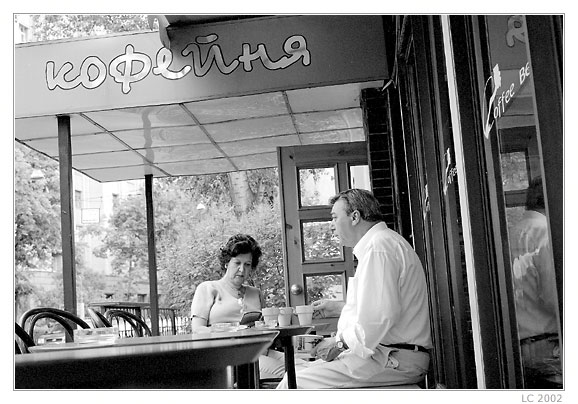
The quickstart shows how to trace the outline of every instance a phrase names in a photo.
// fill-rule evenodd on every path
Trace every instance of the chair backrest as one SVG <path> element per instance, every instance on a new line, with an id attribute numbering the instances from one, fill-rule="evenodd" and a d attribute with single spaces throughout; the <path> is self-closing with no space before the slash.
<path id="1" fill-rule="evenodd" d="M 125 324 L 129 324 L 134 332 L 140 337 L 145 336 L 152 336 L 152 332 L 144 320 L 132 313 L 122 310 L 110 309 L 105 312 L 104 316 L 109 320 L 109 322 L 113 323 L 113 319 L 116 319 L 118 325 L 121 319 Z"/>
<path id="2" fill-rule="evenodd" d="M 112 327 L 112 325 L 106 317 L 101 313 L 100 312 L 89 307 L 86 307 L 94 327 L 99 328 Z"/>
<path id="3" fill-rule="evenodd" d="M 34 340 L 32 338 L 19 324 L 15 322 L 15 352 L 18 354 L 25 353 L 29 353 L 29 347 L 35 346 Z"/>
<path id="4" fill-rule="evenodd" d="M 86 329 L 91 328 L 86 322 L 77 316 L 67 311 L 54 308 L 41 307 L 41 308 L 30 309 L 21 316 L 20 323 L 21 327 L 34 339 L 34 329 L 38 321 L 43 318 L 49 318 L 60 324 L 63 327 L 67 337 L 66 341 L 73 341 L 73 329 L 71 323 L 81 327 L 81 328 Z"/>

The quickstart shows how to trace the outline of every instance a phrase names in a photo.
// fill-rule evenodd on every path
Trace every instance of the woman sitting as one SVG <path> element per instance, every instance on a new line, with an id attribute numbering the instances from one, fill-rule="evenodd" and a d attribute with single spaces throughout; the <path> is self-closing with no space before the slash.
<path id="1" fill-rule="evenodd" d="M 195 291 L 191 307 L 192 328 L 194 332 L 202 331 L 216 323 L 239 322 L 243 314 L 252 311 L 260 311 L 264 304 L 260 290 L 245 283 L 249 277 L 251 270 L 257 267 L 262 253 L 260 246 L 253 237 L 243 234 L 238 234 L 231 237 L 223 248 L 221 248 L 219 257 L 223 277 L 219 280 L 201 282 Z M 259 360 L 260 378 L 283 378 L 284 370 L 283 354 L 277 351 L 269 350 L 266 356 L 262 355 Z"/>

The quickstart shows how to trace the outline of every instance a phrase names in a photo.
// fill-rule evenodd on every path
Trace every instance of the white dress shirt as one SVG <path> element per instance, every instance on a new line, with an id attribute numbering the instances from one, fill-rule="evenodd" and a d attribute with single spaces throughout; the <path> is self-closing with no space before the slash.
<path id="1" fill-rule="evenodd" d="M 520 221 L 510 234 L 510 246 L 513 263 L 513 273 L 514 291 L 519 335 L 520 339 L 547 333 L 557 333 L 557 299 L 553 258 L 549 240 L 547 218 L 541 213 L 527 209 Z"/>
<path id="2" fill-rule="evenodd" d="M 426 281 L 424 271 L 419 258 L 412 247 L 402 236 L 388 228 L 384 222 L 379 222 L 370 229 L 355 246 L 353 251 L 358 260 L 355 276 L 349 279 L 346 302 L 338 322 L 337 336 L 346 343 L 352 353 L 362 358 L 367 358 L 373 355 L 379 343 L 386 345 L 400 343 L 415 344 L 428 348 L 432 348 Z"/>

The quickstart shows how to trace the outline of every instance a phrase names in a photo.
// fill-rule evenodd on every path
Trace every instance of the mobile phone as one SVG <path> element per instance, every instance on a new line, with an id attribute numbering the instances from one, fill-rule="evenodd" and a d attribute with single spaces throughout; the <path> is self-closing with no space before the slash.
<path id="1" fill-rule="evenodd" d="M 246 325 L 250 327 L 254 326 L 255 321 L 259 320 L 261 318 L 262 314 L 261 312 L 256 311 L 253 311 L 249 312 L 245 312 L 242 317 L 240 321 L 240 325 Z"/>

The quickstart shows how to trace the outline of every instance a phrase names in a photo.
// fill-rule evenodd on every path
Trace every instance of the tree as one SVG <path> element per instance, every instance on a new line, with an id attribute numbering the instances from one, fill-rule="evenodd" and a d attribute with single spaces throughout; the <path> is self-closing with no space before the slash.
<path id="1" fill-rule="evenodd" d="M 50 264 L 52 256 L 61 252 L 60 223 L 60 201 L 58 167 L 56 162 L 37 153 L 16 142 L 14 150 L 15 155 L 14 166 L 15 187 L 14 191 L 15 249 L 15 263 L 17 269 L 28 268 L 40 268 Z"/>
<path id="2" fill-rule="evenodd" d="M 260 289 L 268 306 L 285 306 L 283 263 L 280 227 L 280 214 L 278 205 L 260 204 L 238 218 L 233 213 L 233 207 L 211 206 L 211 214 L 201 217 L 181 232 L 179 239 L 171 242 L 164 240 L 159 241 L 158 265 L 160 278 L 166 287 L 166 301 L 174 307 L 180 310 L 183 315 L 188 315 L 193 295 L 198 284 L 207 280 L 216 280 L 222 277 L 219 260 L 219 250 L 231 235 L 238 233 L 246 233 L 254 236 L 260 244 L 263 251 L 263 255 L 257 268 L 251 272 L 249 283 Z"/>
<path id="3" fill-rule="evenodd" d="M 250 188 L 246 170 L 245 171 L 232 172 L 228 173 L 229 179 L 231 186 L 231 198 L 235 209 L 235 213 L 238 217 L 243 213 L 248 211 L 254 203 L 256 198 L 256 193 Z"/>
<path id="4" fill-rule="evenodd" d="M 254 274 L 252 282 L 262 290 L 270 304 L 284 304 L 284 281 L 282 265 L 281 231 L 279 206 L 276 202 L 278 176 L 275 169 L 245 172 L 247 183 L 251 188 L 250 192 L 257 196 L 247 211 L 236 211 L 230 195 L 230 185 L 227 174 L 156 179 L 153 183 L 153 193 L 159 288 L 164 295 L 163 303 L 186 311 L 196 287 L 202 281 L 220 278 L 218 258 L 219 249 L 232 234 L 242 232 L 255 236 L 261 244 L 265 253 L 261 264 Z M 103 246 L 95 252 L 98 256 L 113 258 L 113 268 L 116 274 L 131 279 L 146 279 L 148 272 L 148 262 L 146 231 L 146 210 L 142 196 L 122 200 L 105 227 L 88 229 L 93 234 L 101 234 Z M 205 209 L 197 210 L 198 203 L 203 203 Z"/>
<path id="5" fill-rule="evenodd" d="M 146 212 L 144 199 L 140 196 L 132 196 L 123 201 L 122 206 L 115 210 L 109 221 L 109 226 L 101 229 L 104 236 L 102 240 L 103 244 L 94 251 L 95 255 L 102 258 L 112 257 L 112 270 L 125 281 L 126 288 L 125 293 L 131 295 L 134 283 L 146 280 L 146 271 L 148 259 L 147 244 Z M 94 228 L 90 231 L 94 232 Z"/>

